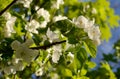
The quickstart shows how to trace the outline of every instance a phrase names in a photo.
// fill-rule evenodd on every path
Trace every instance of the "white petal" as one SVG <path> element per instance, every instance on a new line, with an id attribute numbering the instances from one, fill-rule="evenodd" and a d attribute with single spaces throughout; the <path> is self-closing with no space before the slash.
<path id="1" fill-rule="evenodd" d="M 55 16 L 53 19 L 53 23 L 54 22 L 67 19 L 67 17 L 61 15 L 57 15 L 59 16 Z"/>
<path id="2" fill-rule="evenodd" d="M 12 49 L 16 50 L 20 45 L 21 45 L 19 41 L 16 40 L 12 42 L 11 45 Z"/>

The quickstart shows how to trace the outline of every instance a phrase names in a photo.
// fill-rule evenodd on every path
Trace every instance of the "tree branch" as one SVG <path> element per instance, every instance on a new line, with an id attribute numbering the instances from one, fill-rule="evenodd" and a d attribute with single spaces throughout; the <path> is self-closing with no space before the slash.
<path id="1" fill-rule="evenodd" d="M 7 10 L 15 3 L 17 2 L 17 0 L 13 0 L 7 7 L 0 12 L 0 16 Z"/>
<path id="2" fill-rule="evenodd" d="M 54 42 L 48 45 L 44 46 L 34 47 L 30 47 L 30 49 L 34 49 L 37 50 L 42 49 L 47 50 L 45 49 L 49 48 L 54 45 L 61 44 L 67 41 L 65 40 L 58 42 Z"/>

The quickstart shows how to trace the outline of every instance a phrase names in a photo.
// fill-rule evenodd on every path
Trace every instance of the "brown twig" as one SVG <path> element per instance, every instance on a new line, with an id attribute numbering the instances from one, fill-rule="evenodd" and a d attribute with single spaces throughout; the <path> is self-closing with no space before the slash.
<path id="1" fill-rule="evenodd" d="M 54 42 L 50 44 L 44 46 L 34 47 L 29 48 L 32 49 L 36 49 L 34 50 L 42 49 L 47 50 L 45 49 L 49 48 L 54 45 L 61 44 L 67 41 L 65 40 L 58 42 Z"/>
<path id="2" fill-rule="evenodd" d="M 7 10 L 15 3 L 17 2 L 17 0 L 13 0 L 7 7 L 0 12 L 0 16 Z"/>

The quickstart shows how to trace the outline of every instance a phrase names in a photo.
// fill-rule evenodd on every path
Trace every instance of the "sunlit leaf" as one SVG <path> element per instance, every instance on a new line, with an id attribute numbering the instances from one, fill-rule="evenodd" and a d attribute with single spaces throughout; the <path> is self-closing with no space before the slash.
<path id="1" fill-rule="evenodd" d="M 90 62 L 86 62 L 86 64 L 88 67 L 89 68 L 94 68 L 96 66 L 95 62 L 88 61 Z"/>
<path id="2" fill-rule="evenodd" d="M 93 57 L 95 58 L 96 56 L 96 47 L 90 40 L 89 42 L 87 41 L 83 43 L 85 44 L 84 45 L 87 52 L 88 53 Z"/>

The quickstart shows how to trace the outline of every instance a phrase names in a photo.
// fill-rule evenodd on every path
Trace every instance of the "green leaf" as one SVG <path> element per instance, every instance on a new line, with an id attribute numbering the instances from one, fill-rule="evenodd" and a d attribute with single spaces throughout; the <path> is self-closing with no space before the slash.
<path id="1" fill-rule="evenodd" d="M 68 20 L 60 20 L 62 21 L 57 21 L 54 25 L 54 27 L 58 27 L 56 28 L 60 29 L 61 33 L 64 35 L 67 33 L 73 28 L 74 24 L 73 24 Z"/>
<path id="2" fill-rule="evenodd" d="M 71 70 L 66 68 L 64 72 L 64 76 L 68 77 L 72 77 L 72 73 Z"/>
<path id="3" fill-rule="evenodd" d="M 34 36 L 34 38 L 33 38 L 36 45 L 39 45 L 40 43 L 43 39 L 40 35 L 41 34 L 33 34 Z"/>
<path id="4" fill-rule="evenodd" d="M 23 30 L 23 26 L 22 28 L 23 24 L 23 21 L 22 21 L 18 19 L 17 18 L 14 29 L 16 30 L 16 34 L 19 36 L 23 36 L 24 35 Z"/>
<path id="5" fill-rule="evenodd" d="M 79 59 L 78 60 L 77 55 L 75 55 L 74 58 L 73 62 L 70 64 L 68 66 L 69 69 L 73 71 L 72 72 L 76 73 L 77 74 L 78 69 L 82 68 L 81 67 L 81 63 Z"/>
<path id="6" fill-rule="evenodd" d="M 50 44 L 49 40 L 45 40 L 44 43 L 45 47 L 47 45 L 51 45 Z"/>
<path id="7" fill-rule="evenodd" d="M 88 67 L 89 68 L 94 68 L 96 65 L 96 63 L 89 61 L 90 62 L 86 62 L 86 64 Z"/>
<path id="8" fill-rule="evenodd" d="M 79 71 L 81 71 L 80 75 L 82 76 L 86 75 L 87 71 L 87 70 L 83 68 Z"/>
<path id="9" fill-rule="evenodd" d="M 78 59 L 81 63 L 82 64 L 86 61 L 87 57 L 87 53 L 85 49 L 83 48 L 79 48 L 77 52 L 76 51 L 77 55 L 76 53 Z"/>
<path id="10" fill-rule="evenodd" d="M 0 0 L 0 11 L 2 11 L 5 7 L 6 9 L 6 6 L 10 4 L 13 0 Z"/>
<path id="11" fill-rule="evenodd" d="M 70 44 L 74 44 L 78 43 L 78 41 L 74 36 L 70 36 L 69 38 L 68 36 L 68 41 Z"/>
<path id="12" fill-rule="evenodd" d="M 96 56 L 96 47 L 91 41 L 90 39 L 89 41 L 83 42 L 84 45 L 87 52 L 88 53 L 93 57 L 95 58 Z"/>
<path id="13" fill-rule="evenodd" d="M 81 45 L 78 45 L 75 47 L 75 51 L 74 51 L 75 52 L 73 64 L 74 63 L 74 67 L 76 67 L 74 68 L 76 72 L 77 70 L 81 69 L 81 68 L 86 61 L 87 60 L 88 56 L 87 56 L 87 53 L 85 49 L 81 47 Z M 75 68 L 76 68 L 76 69 Z"/>
<path id="14" fill-rule="evenodd" d="M 107 42 L 111 36 L 111 32 L 109 27 L 107 26 L 105 27 L 100 27 L 101 33 L 101 38 L 106 40 Z"/>

